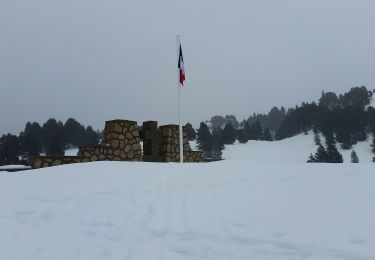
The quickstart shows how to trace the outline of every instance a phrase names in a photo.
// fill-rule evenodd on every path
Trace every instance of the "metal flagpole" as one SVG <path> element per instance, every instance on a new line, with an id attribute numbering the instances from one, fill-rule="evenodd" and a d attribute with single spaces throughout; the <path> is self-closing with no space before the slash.
<path id="1" fill-rule="evenodd" d="M 178 67 L 178 74 L 177 78 L 178 86 L 178 111 L 179 129 L 179 147 L 180 163 L 183 163 L 183 132 L 181 120 L 181 91 L 180 74 L 180 70 Z M 180 58 L 180 36 L 176 36 L 177 44 L 177 52 L 178 62 Z"/>

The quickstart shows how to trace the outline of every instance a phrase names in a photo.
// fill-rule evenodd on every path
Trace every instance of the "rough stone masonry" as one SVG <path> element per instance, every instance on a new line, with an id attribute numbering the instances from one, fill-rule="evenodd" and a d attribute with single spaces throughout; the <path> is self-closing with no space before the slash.
<path id="1" fill-rule="evenodd" d="M 144 122 L 141 129 L 138 126 L 136 121 L 122 120 L 112 120 L 106 122 L 103 134 L 103 139 L 101 144 L 89 145 L 80 146 L 77 156 L 34 156 L 29 159 L 29 164 L 33 169 L 73 163 L 100 161 L 137 161 L 160 162 L 179 162 L 179 138 L 178 125 L 167 125 L 158 127 L 156 121 L 150 121 Z M 187 130 L 184 126 L 183 131 L 184 162 L 204 162 L 203 152 L 199 151 L 192 151 L 189 144 L 187 136 Z M 143 151 L 142 153 L 141 138 L 143 141 Z"/>

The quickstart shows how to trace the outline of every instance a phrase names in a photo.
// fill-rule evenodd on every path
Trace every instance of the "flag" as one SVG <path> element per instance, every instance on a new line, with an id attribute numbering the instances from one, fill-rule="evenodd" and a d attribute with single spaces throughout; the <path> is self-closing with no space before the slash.
<path id="1" fill-rule="evenodd" d="M 178 66 L 179 72 L 179 81 L 182 86 L 184 85 L 185 77 L 185 73 L 183 57 L 182 52 L 181 44 L 180 43 L 179 54 Z"/>

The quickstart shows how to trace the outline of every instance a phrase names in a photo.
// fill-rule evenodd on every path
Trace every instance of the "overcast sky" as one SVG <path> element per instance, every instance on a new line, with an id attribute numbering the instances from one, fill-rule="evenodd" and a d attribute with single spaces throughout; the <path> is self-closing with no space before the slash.
<path id="1" fill-rule="evenodd" d="M 0 134 L 8 132 L 18 134 L 27 121 L 44 122 L 51 117 L 64 121 L 69 117 L 101 129 L 106 120 L 121 118 L 142 122 L 146 120 L 158 120 L 161 124 L 177 122 L 177 72 L 176 35 L 181 35 L 186 71 L 186 85 L 183 89 L 183 122 L 191 121 L 194 126 L 216 114 L 235 114 L 239 120 L 247 117 L 254 112 L 267 113 L 273 105 L 290 107 L 305 101 L 317 100 L 323 90 L 341 93 L 354 86 L 366 85 L 371 89 L 375 88 L 375 0 L 285 0 L 281 1 L 251 0 L 188 0 L 150 1 L 142 0 L 0 0 Z"/>

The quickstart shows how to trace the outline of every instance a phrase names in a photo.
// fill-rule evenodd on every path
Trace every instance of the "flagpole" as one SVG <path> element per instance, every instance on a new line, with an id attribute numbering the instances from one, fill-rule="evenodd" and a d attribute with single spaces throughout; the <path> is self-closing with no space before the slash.
<path id="1" fill-rule="evenodd" d="M 178 69 L 177 77 L 178 87 L 178 111 L 179 129 L 179 149 L 180 163 L 183 163 L 183 132 L 181 120 L 181 85 L 179 77 L 180 77 L 180 70 Z M 176 36 L 177 44 L 177 55 L 179 61 L 180 40 L 180 36 Z"/>

